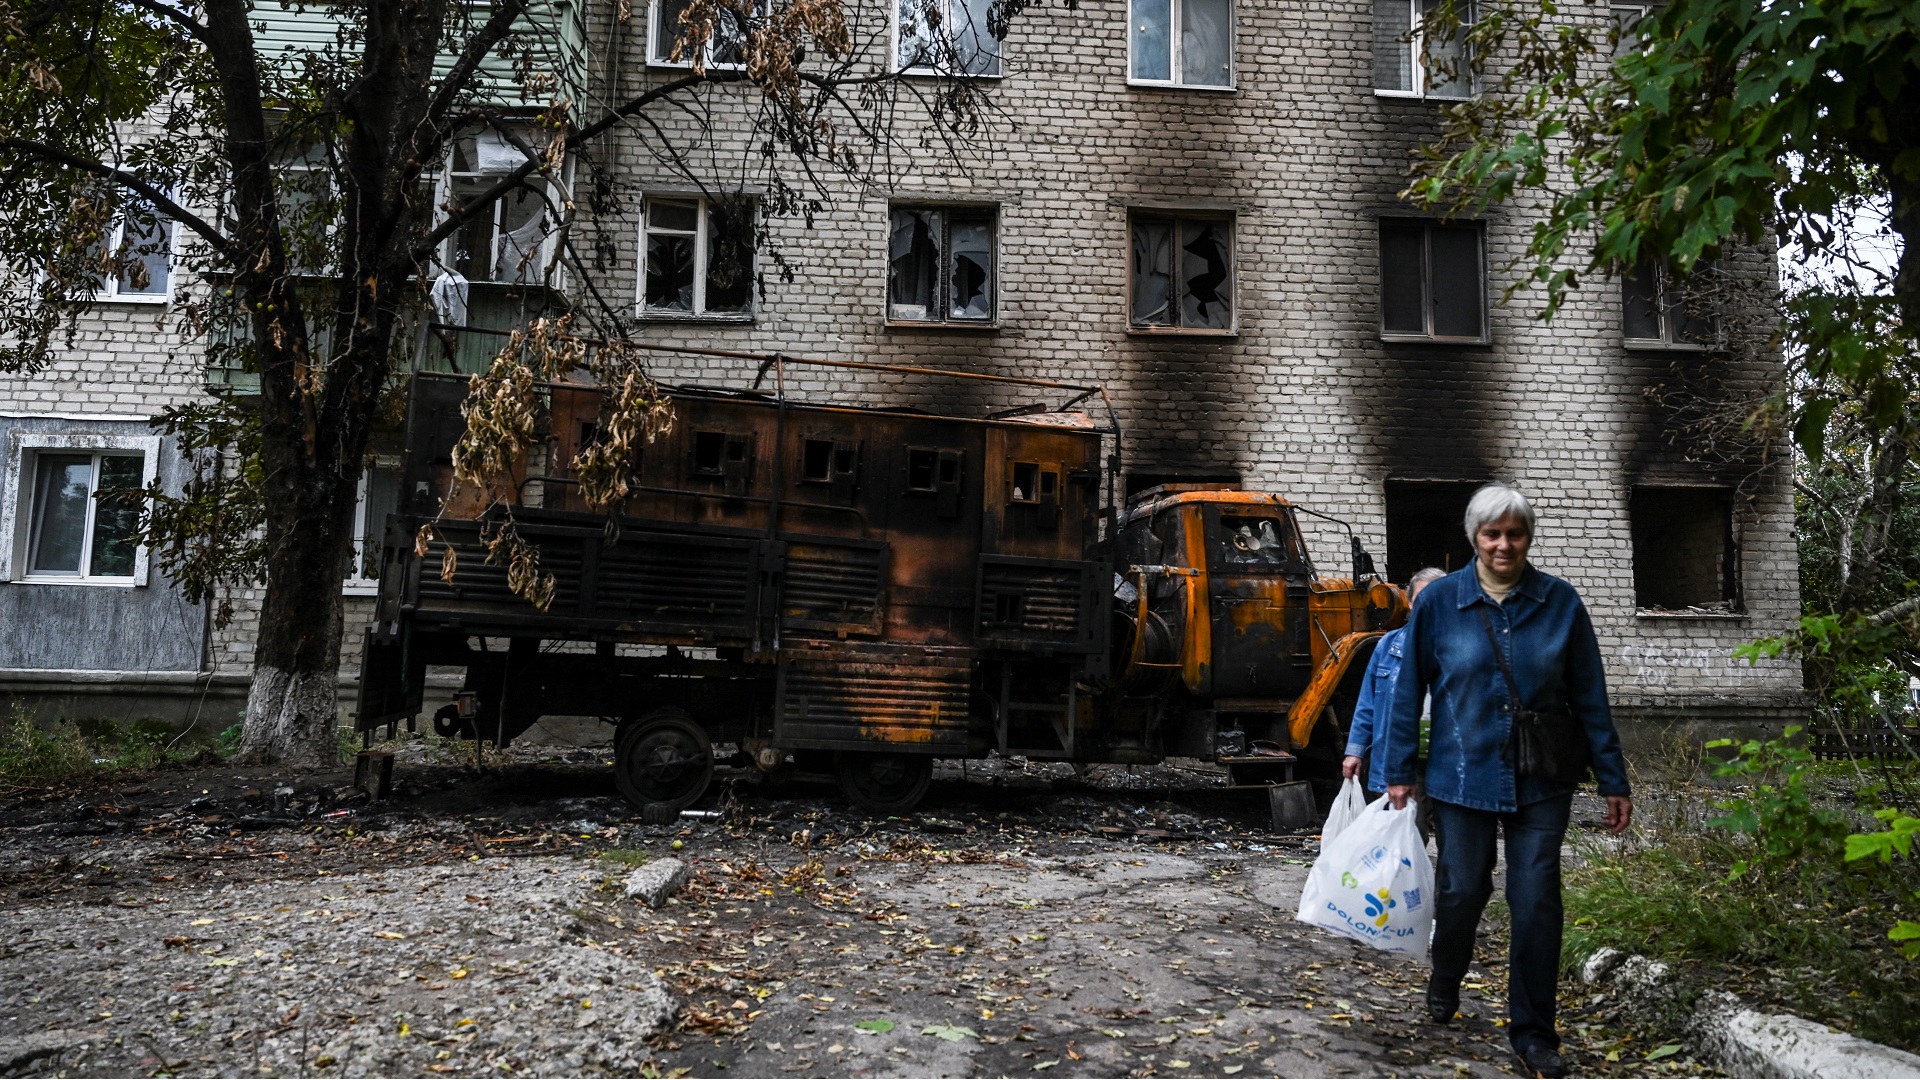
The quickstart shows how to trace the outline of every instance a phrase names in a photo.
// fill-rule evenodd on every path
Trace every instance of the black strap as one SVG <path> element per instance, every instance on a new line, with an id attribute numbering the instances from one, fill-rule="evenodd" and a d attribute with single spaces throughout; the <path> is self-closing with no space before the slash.
<path id="1" fill-rule="evenodd" d="M 1522 696 L 1515 677 L 1495 632 L 1488 610 L 1484 603 L 1479 610 L 1485 631 L 1497 663 L 1505 680 L 1510 696 L 1510 708 L 1517 712 L 1524 707 Z"/>

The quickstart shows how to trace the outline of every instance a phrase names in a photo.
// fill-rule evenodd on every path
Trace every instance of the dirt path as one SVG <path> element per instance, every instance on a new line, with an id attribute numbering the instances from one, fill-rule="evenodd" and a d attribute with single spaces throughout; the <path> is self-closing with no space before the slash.
<path id="1" fill-rule="evenodd" d="M 448 766 L 403 765 L 399 796 L 376 807 L 331 799 L 334 776 L 279 790 L 220 768 L 56 795 L 27 792 L 1 802 L 0 1072 L 40 1075 L 417 1075 L 429 1072 L 637 1075 L 1510 1075 L 1497 1008 L 1470 987 L 1463 1020 L 1443 1029 L 1420 1020 L 1420 971 L 1292 920 L 1313 840 L 1270 835 L 1258 807 L 1194 771 L 1111 771 L 1084 783 L 1040 769 L 944 770 L 928 807 L 908 820 L 874 821 L 849 813 L 830 792 L 803 788 L 778 801 L 744 792 L 719 820 L 649 828 L 613 796 L 603 765 L 521 764 L 477 777 Z M 674 854 L 693 865 L 694 881 L 659 912 L 624 899 L 619 884 L 636 860 Z M 1590 1018 L 1569 1016 L 1569 1045 L 1577 1071 L 1614 1072 L 1603 1053 L 1618 1038 Z"/>

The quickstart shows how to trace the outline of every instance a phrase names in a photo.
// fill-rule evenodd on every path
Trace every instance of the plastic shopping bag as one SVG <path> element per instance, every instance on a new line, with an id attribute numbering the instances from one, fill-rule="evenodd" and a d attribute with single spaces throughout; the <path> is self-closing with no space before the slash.
<path id="1" fill-rule="evenodd" d="M 1433 925 L 1434 870 L 1416 826 L 1414 800 L 1396 812 L 1384 795 L 1365 807 L 1351 824 L 1331 838 L 1322 839 L 1322 851 L 1311 870 L 1299 905 L 1298 919 L 1386 950 L 1424 960 L 1428 953 Z"/>
<path id="2" fill-rule="evenodd" d="M 1366 802 L 1362 786 L 1358 778 L 1346 778 L 1334 802 L 1321 832 L 1321 841 L 1323 848 L 1350 825 L 1365 808 Z"/>

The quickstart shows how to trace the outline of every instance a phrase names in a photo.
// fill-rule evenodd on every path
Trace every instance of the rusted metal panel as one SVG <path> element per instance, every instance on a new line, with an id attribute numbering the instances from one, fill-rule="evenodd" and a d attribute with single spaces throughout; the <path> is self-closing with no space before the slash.
<path id="1" fill-rule="evenodd" d="M 1107 567 L 1083 561 L 1037 559 L 988 555 L 980 558 L 977 619 L 978 643 L 984 647 L 1022 651 L 1089 651 L 1104 647 L 1102 630 L 1107 616 L 1103 600 L 1109 591 Z"/>
<path id="2" fill-rule="evenodd" d="M 839 635 L 879 635 L 885 619 L 885 585 L 887 573 L 887 545 L 877 542 L 860 543 L 853 541 L 828 542 L 794 540 L 787 545 L 780 590 L 780 607 L 783 627 L 797 631 L 813 631 Z"/>
<path id="3" fill-rule="evenodd" d="M 862 751 L 889 748 L 922 753 L 951 755 L 967 753 L 972 666 L 964 657 L 913 655 L 905 649 L 881 652 L 808 654 L 788 653 L 781 659 L 774 734 L 776 744 L 790 748 Z"/>

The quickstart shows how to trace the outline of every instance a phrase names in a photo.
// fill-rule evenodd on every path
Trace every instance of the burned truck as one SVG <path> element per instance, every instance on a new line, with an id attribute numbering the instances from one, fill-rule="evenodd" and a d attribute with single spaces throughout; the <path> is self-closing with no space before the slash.
<path id="1" fill-rule="evenodd" d="M 662 386 L 672 406 L 672 428 L 634 456 L 626 498 L 614 514 L 589 512 L 567 465 L 602 422 L 599 388 L 561 381 L 545 386 L 541 443 L 513 466 L 510 505 L 463 500 L 451 480 L 468 379 L 419 370 L 411 381 L 399 510 L 385 522 L 376 617 L 367 632 L 358 726 L 413 725 L 425 704 L 430 675 L 459 674 L 459 690 L 431 715 L 436 733 L 504 745 L 546 716 L 598 717 L 614 725 L 615 783 L 628 800 L 657 810 L 687 807 L 706 793 L 718 764 L 770 781 L 792 773 L 831 774 L 854 804 L 879 813 L 908 810 L 927 792 L 933 759 L 1010 755 L 1078 763 L 1153 763 L 1175 754 L 1223 763 L 1241 785 L 1269 785 L 1336 769 L 1348 711 L 1373 640 L 1406 617 L 1404 593 L 1380 580 L 1352 534 L 1353 576 L 1323 576 L 1308 553 L 1297 508 L 1277 494 L 1171 484 L 1118 498 L 1120 428 L 1099 387 L 875 364 L 768 357 L 751 386 Z M 801 401 L 785 391 L 790 366 L 848 367 L 891 380 L 972 379 L 1052 399 L 975 418 L 872 404 Z M 554 585 L 543 609 L 514 592 L 507 567 L 487 562 L 487 538 L 508 513 Z"/>

